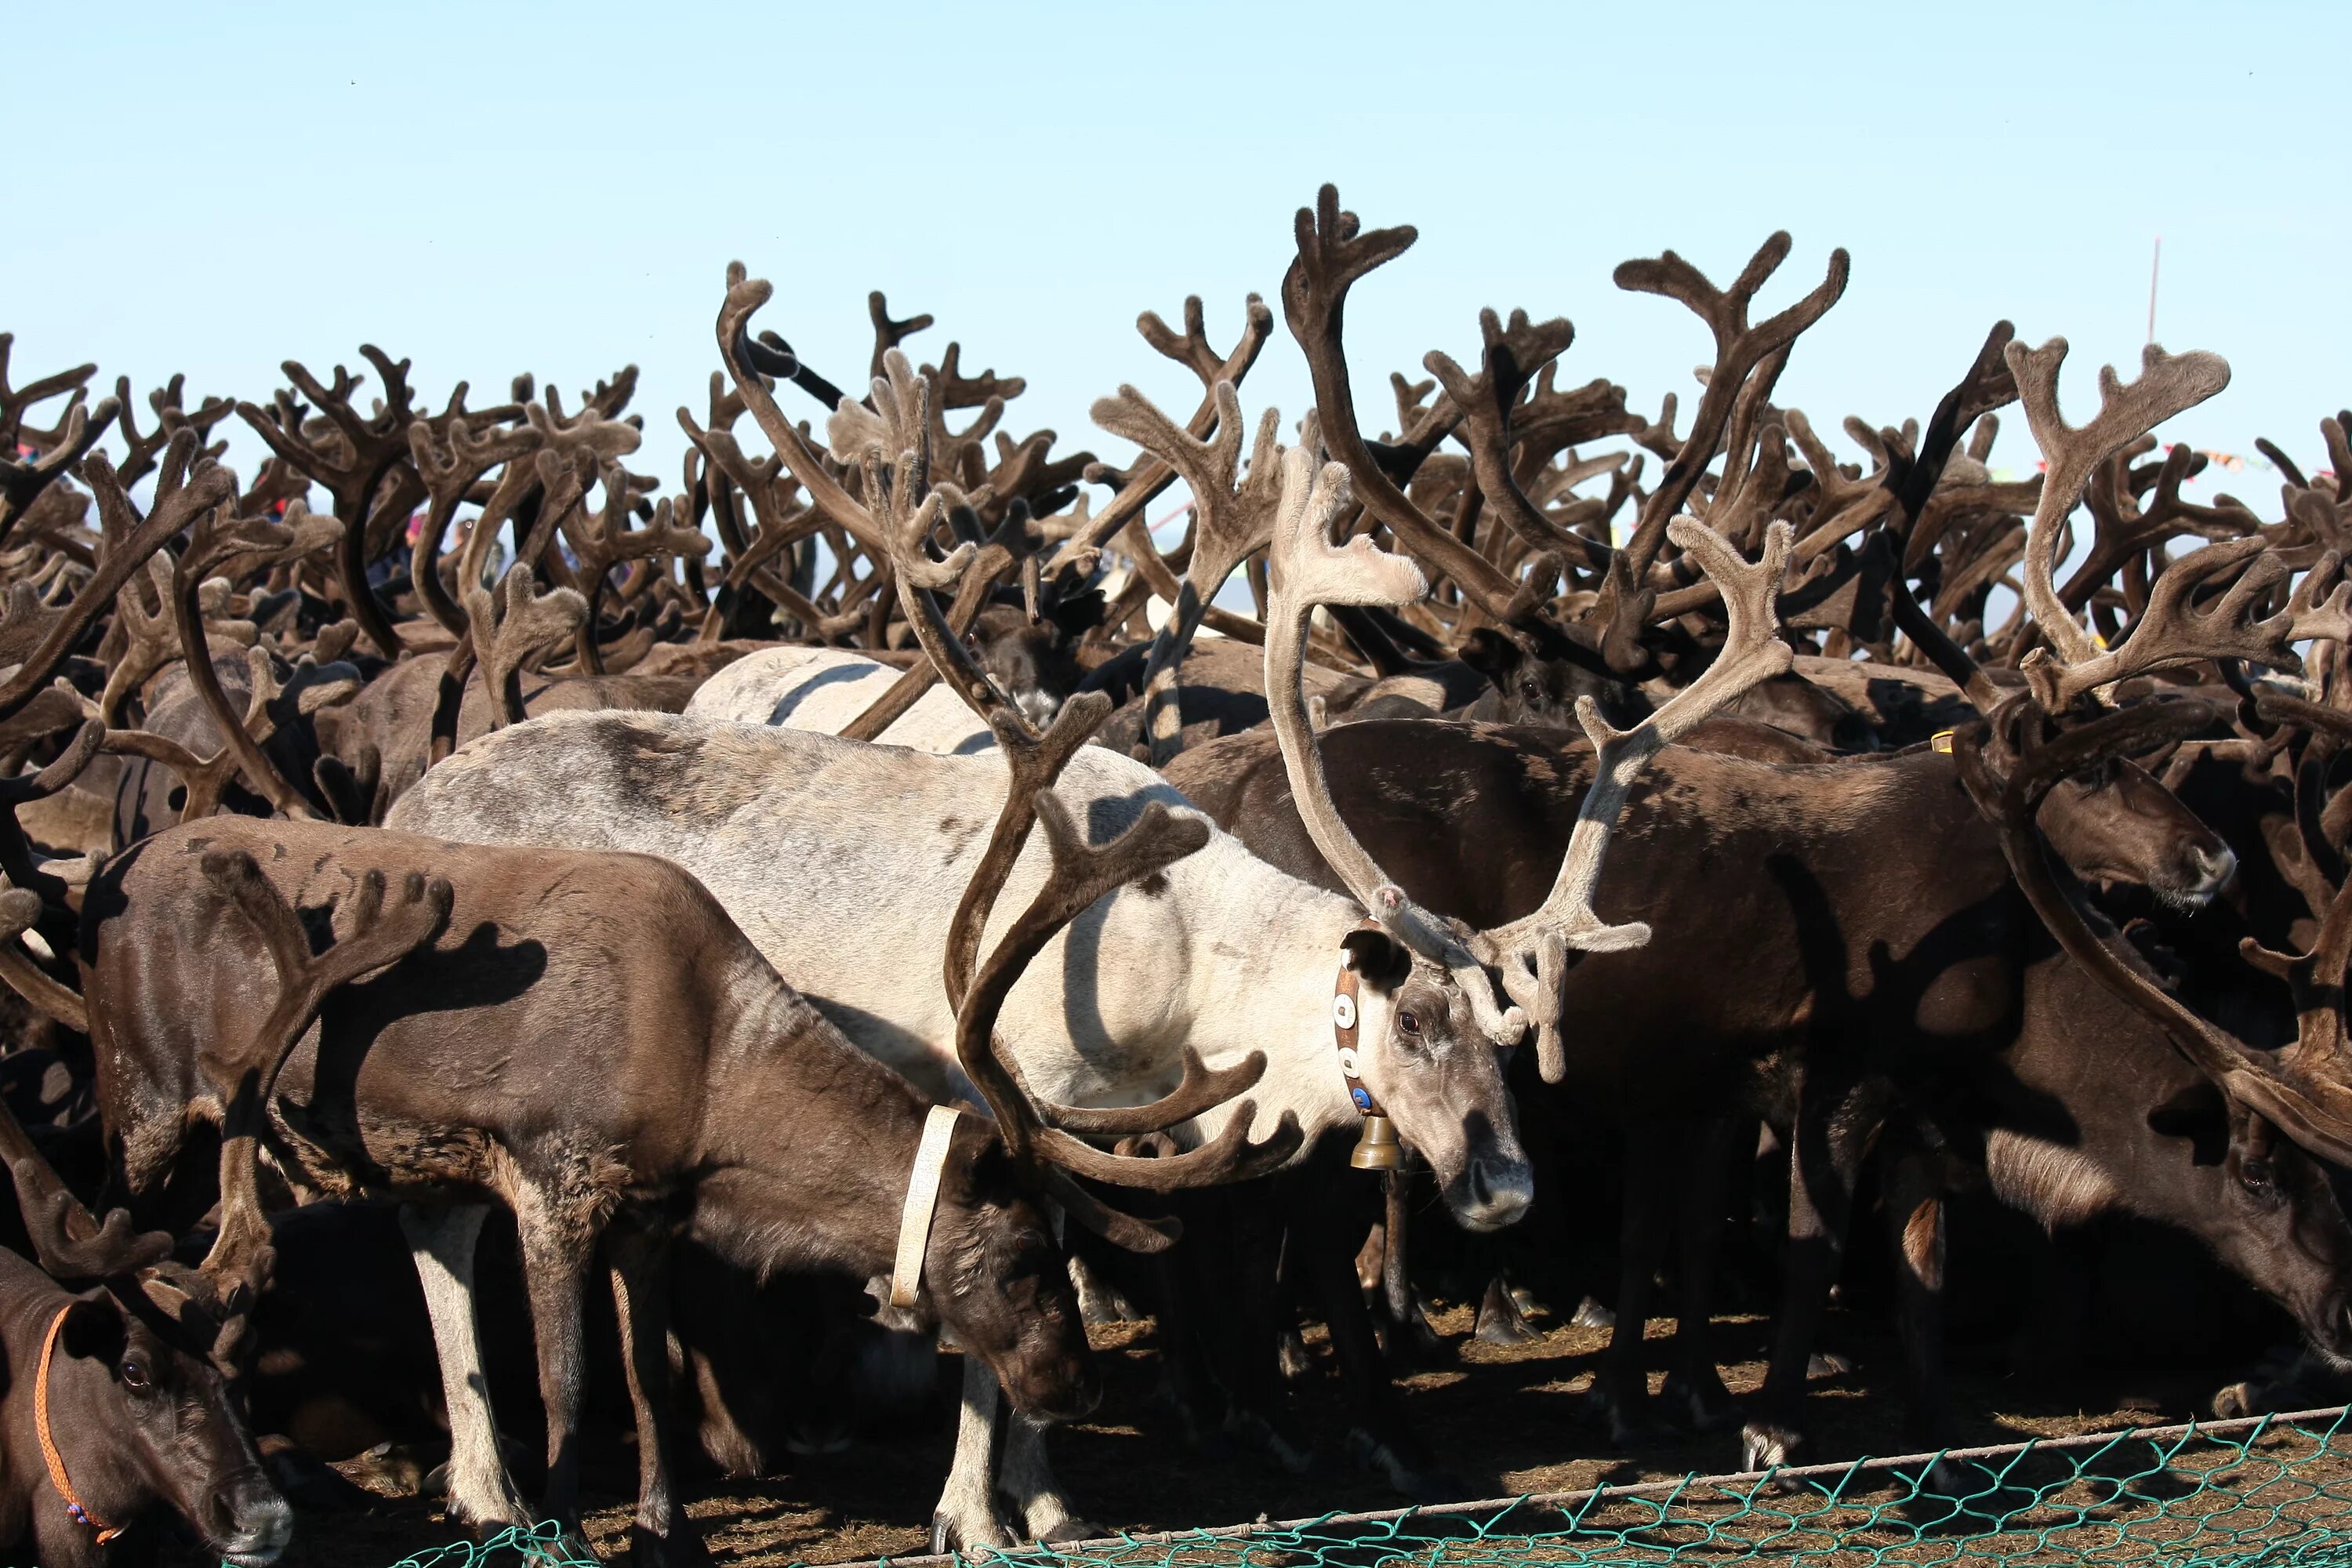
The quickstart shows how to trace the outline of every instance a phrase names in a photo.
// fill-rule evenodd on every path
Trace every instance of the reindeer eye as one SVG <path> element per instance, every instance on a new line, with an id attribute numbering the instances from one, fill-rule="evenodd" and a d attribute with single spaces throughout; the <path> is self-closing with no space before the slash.
<path id="1" fill-rule="evenodd" d="M 1423 1031 L 1416 1013 L 1409 1009 L 1400 1012 L 1397 1022 L 1401 1031 L 1407 1036 L 1419 1037 Z"/>
<path id="2" fill-rule="evenodd" d="M 2242 1163 L 2239 1174 L 2242 1184 L 2252 1194 L 2257 1196 L 2267 1196 L 2276 1192 L 2275 1174 L 2269 1162 L 2262 1159 L 2249 1159 Z"/>
<path id="3" fill-rule="evenodd" d="M 1540 685 L 1535 680 L 1531 679 L 1521 681 L 1520 691 L 1523 698 L 1530 701 L 1539 700 L 1542 694 Z"/>
<path id="4" fill-rule="evenodd" d="M 144 1364 L 137 1359 L 129 1359 L 121 1363 L 119 1370 L 121 1382 L 127 1387 L 133 1390 L 143 1390 L 150 1386 L 150 1379 Z"/>

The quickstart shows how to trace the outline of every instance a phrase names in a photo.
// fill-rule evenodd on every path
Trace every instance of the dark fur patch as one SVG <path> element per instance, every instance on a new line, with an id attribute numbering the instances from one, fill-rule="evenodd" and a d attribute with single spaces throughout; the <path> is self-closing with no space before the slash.
<path id="1" fill-rule="evenodd" d="M 690 792 L 704 741 L 701 735 L 625 723 L 615 725 L 607 755 L 624 797 L 656 801 L 677 801 Z"/>

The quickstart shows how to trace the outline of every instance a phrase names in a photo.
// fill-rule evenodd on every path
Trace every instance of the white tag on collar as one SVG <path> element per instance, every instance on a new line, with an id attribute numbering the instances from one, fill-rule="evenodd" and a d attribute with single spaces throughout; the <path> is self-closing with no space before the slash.
<path id="1" fill-rule="evenodd" d="M 958 1118 L 962 1112 L 959 1107 L 942 1104 L 930 1107 L 909 1174 L 898 1241 L 889 1298 L 893 1307 L 912 1308 L 919 1296 L 922 1268 L 946 1161 Z"/>

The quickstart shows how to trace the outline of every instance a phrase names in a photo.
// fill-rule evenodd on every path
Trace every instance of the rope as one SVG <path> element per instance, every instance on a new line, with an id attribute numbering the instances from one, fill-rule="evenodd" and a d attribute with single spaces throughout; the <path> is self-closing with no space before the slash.
<path id="1" fill-rule="evenodd" d="M 52 1487 L 65 1504 L 67 1513 L 78 1522 L 94 1531 L 96 1542 L 104 1546 L 121 1534 L 123 1527 L 108 1525 L 83 1505 L 68 1479 L 63 1458 L 53 1438 L 49 1408 L 49 1376 L 54 1350 L 63 1327 L 76 1302 L 69 1301 L 57 1312 L 47 1331 L 37 1373 L 35 1401 L 36 1433 Z"/>

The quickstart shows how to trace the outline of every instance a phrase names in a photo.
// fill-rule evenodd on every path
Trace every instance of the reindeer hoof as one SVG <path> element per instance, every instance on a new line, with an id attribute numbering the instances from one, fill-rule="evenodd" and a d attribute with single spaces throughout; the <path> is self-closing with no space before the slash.
<path id="1" fill-rule="evenodd" d="M 1675 1435 L 1651 1415 L 1651 1403 L 1645 1389 L 1632 1397 L 1621 1397 L 1596 1384 L 1587 1396 L 1587 1408 L 1593 1417 L 1606 1426 L 1612 1445 L 1621 1450 L 1638 1450 L 1654 1447 L 1672 1441 Z"/>
<path id="2" fill-rule="evenodd" d="M 1612 1409 L 1608 1415 L 1611 1444 L 1620 1451 L 1639 1452 L 1671 1445 L 1677 1436 L 1665 1424 L 1651 1418 L 1643 1411 L 1622 1412 Z"/>
<path id="3" fill-rule="evenodd" d="M 1068 1518 L 1046 1530 L 1037 1532 L 1034 1538 L 1037 1542 L 1051 1545 L 1102 1539 L 1110 1533 L 1105 1527 L 1083 1519 Z"/>
<path id="4" fill-rule="evenodd" d="M 1585 1296 L 1570 1320 L 1570 1326 L 1583 1329 L 1613 1329 L 1617 1321 L 1615 1311 L 1590 1296 Z"/>
<path id="5" fill-rule="evenodd" d="M 1488 1314 L 1482 1312 L 1475 1330 L 1475 1338 L 1483 1342 L 1506 1346 L 1520 1345 L 1538 1342 L 1543 1337 L 1517 1314 Z"/>
<path id="6" fill-rule="evenodd" d="M 633 1524 L 630 1536 L 630 1562 L 633 1568 L 701 1568 L 711 1561 L 698 1530 L 680 1513 L 667 1534 L 658 1533 L 642 1524 Z"/>
<path id="7" fill-rule="evenodd" d="M 1792 1428 L 1764 1422 L 1749 1422 L 1742 1427 L 1742 1470 L 1754 1471 L 1788 1468 L 1799 1462 L 1797 1456 L 1803 1444 L 1802 1435 Z"/>
<path id="8" fill-rule="evenodd" d="M 1359 1467 L 1381 1476 L 1390 1486 L 1411 1501 L 1425 1505 L 1458 1500 L 1468 1494 L 1464 1482 L 1445 1472 L 1416 1462 L 1399 1453 L 1393 1446 L 1359 1426 L 1348 1432 L 1348 1453 Z"/>
<path id="9" fill-rule="evenodd" d="M 1738 1409 L 1719 1380 L 1686 1379 L 1678 1373 L 1667 1377 L 1663 1396 L 1669 1404 L 1682 1408 L 1692 1430 L 1704 1433 L 1726 1429 L 1738 1419 Z"/>
<path id="10" fill-rule="evenodd" d="M 2210 1403 L 2210 1413 L 2215 1418 L 2229 1419 L 2243 1417 L 2252 1413 L 2260 1401 L 2252 1381 L 2242 1381 L 2221 1388 L 2213 1394 Z"/>
<path id="11" fill-rule="evenodd" d="M 1817 1380 L 1844 1375 L 1854 1371 L 1854 1363 L 1848 1357 L 1833 1352 L 1819 1352 L 1810 1355 L 1807 1372 L 1808 1380 Z"/>
<path id="12" fill-rule="evenodd" d="M 1007 1549 L 1016 1544 L 1009 1534 L 993 1519 L 980 1526 L 969 1525 L 944 1513 L 935 1513 L 932 1524 L 931 1551 L 933 1554 L 960 1553 L 978 1548 Z"/>

